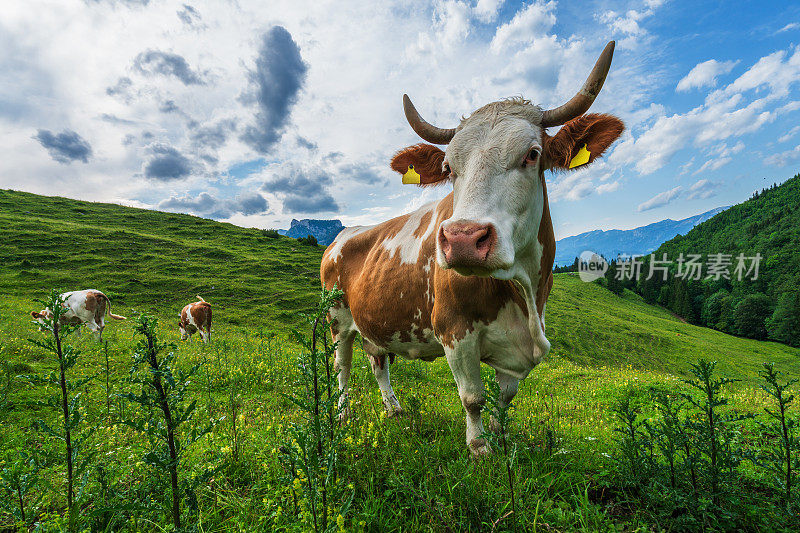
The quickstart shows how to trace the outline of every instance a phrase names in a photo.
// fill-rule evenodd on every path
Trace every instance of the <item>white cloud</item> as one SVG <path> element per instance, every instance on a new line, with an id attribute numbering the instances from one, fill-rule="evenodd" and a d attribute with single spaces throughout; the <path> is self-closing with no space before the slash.
<path id="1" fill-rule="evenodd" d="M 705 171 L 715 171 L 731 162 L 733 160 L 732 156 L 744 150 L 745 146 L 742 141 L 738 141 L 734 146 L 730 147 L 727 144 L 723 143 L 719 146 L 710 150 L 709 153 L 711 156 L 700 168 L 693 173 L 695 175 L 699 174 Z"/>
<path id="2" fill-rule="evenodd" d="M 613 192 L 618 190 L 622 183 L 618 180 L 612 182 L 604 183 L 600 184 L 596 189 L 597 194 L 603 194 Z"/>
<path id="3" fill-rule="evenodd" d="M 782 143 L 787 141 L 791 139 L 793 137 L 799 132 L 800 132 L 800 126 L 794 126 L 794 127 L 790 129 L 787 133 L 778 138 L 778 142 Z"/>
<path id="4" fill-rule="evenodd" d="M 548 198 L 551 203 L 556 203 L 562 201 L 576 201 L 588 197 L 594 193 L 599 194 L 609 193 L 618 190 L 621 184 L 619 180 L 610 182 L 615 172 L 604 159 L 598 159 L 591 164 L 577 170 L 571 171 L 565 174 L 553 174 L 552 182 L 548 182 Z"/>
<path id="5" fill-rule="evenodd" d="M 719 182 L 716 182 L 705 179 L 700 179 L 687 190 L 685 196 L 686 200 L 705 199 L 715 196 L 718 189 L 723 185 Z"/>
<path id="6" fill-rule="evenodd" d="M 780 50 L 763 57 L 725 89 L 728 94 L 766 87 L 770 89 L 770 97 L 775 98 L 787 96 L 789 86 L 800 79 L 800 48 L 798 47 L 790 57 L 785 50 Z"/>
<path id="7" fill-rule="evenodd" d="M 776 33 L 781 33 L 799 28 L 800 28 L 800 23 L 794 22 L 787 24 L 777 31 Z"/>
<path id="8" fill-rule="evenodd" d="M 515 14 L 511 21 L 500 26 L 497 30 L 491 42 L 490 47 L 493 52 L 498 53 L 516 45 L 533 43 L 537 38 L 545 36 L 552 28 L 556 22 L 555 9 L 555 2 L 541 2 L 535 1 Z"/>
<path id="9" fill-rule="evenodd" d="M 500 8 L 504 2 L 504 0 L 478 0 L 478 1 L 474 9 L 474 13 L 479 20 L 485 23 L 490 23 L 495 21 L 497 17 Z"/>
<path id="10" fill-rule="evenodd" d="M 648 35 L 647 30 L 641 26 L 641 22 L 654 15 L 657 8 L 664 4 L 666 0 L 645 0 L 641 9 L 630 9 L 622 13 L 610 10 L 600 14 L 597 18 L 608 26 L 614 34 L 621 35 L 624 37 L 617 45 L 624 49 L 632 48 L 637 44 L 640 39 Z"/>
<path id="11" fill-rule="evenodd" d="M 648 200 L 640 204 L 637 209 L 639 213 L 666 206 L 678 199 L 690 200 L 705 199 L 715 196 L 722 183 L 704 179 L 700 179 L 686 190 L 681 186 L 659 193 Z"/>
<path id="12" fill-rule="evenodd" d="M 782 167 L 799 162 L 800 162 L 800 144 L 791 149 L 778 153 L 770 155 L 764 159 L 765 163 L 773 166 Z"/>
<path id="13" fill-rule="evenodd" d="M 701 63 L 697 64 L 687 75 L 678 82 L 676 90 L 681 91 L 687 91 L 693 88 L 711 87 L 716 86 L 718 76 L 729 73 L 739 61 L 729 61 L 719 62 L 712 59 Z"/>
<path id="14" fill-rule="evenodd" d="M 680 196 L 683 189 L 680 185 L 670 190 L 658 194 L 639 205 L 637 209 L 640 212 L 646 211 L 665 206 Z"/>

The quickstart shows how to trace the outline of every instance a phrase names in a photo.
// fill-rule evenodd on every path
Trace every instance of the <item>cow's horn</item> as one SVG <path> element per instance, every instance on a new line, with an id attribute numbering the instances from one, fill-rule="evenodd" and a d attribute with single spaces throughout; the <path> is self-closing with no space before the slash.
<path id="1" fill-rule="evenodd" d="M 455 128 L 447 129 L 438 128 L 425 121 L 419 114 L 407 94 L 403 94 L 403 106 L 406 117 L 413 130 L 424 140 L 434 144 L 448 144 L 455 134 Z"/>
<path id="2" fill-rule="evenodd" d="M 599 93 L 608 73 L 612 59 L 615 46 L 615 41 L 610 41 L 602 52 L 583 86 L 579 92 L 563 105 L 554 109 L 544 111 L 542 119 L 542 128 L 561 125 L 576 117 L 581 115 L 588 110 Z"/>

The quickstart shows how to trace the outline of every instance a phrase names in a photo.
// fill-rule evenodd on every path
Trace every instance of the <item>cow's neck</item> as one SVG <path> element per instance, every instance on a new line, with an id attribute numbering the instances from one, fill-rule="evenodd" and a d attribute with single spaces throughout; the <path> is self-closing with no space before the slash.
<path id="1" fill-rule="evenodd" d="M 542 207 L 537 210 L 532 210 L 529 219 L 524 226 L 527 235 L 533 236 L 525 247 L 518 250 L 515 255 L 515 264 L 510 277 L 521 287 L 528 309 L 528 326 L 532 337 L 538 346 L 546 353 L 549 349 L 549 343 L 545 338 L 541 320 L 543 309 L 539 309 L 537 303 L 537 294 L 543 284 L 542 276 L 548 274 L 542 270 L 552 268 L 551 262 L 545 259 L 554 254 L 554 250 L 545 249 L 555 243 L 550 243 L 552 232 L 552 224 L 550 215 L 545 182 L 541 175 L 541 196 L 535 199 L 537 205 Z"/>
<path id="2" fill-rule="evenodd" d="M 538 241 L 534 241 L 524 255 L 517 255 L 516 261 L 511 278 L 521 287 L 526 303 L 528 310 L 528 324 L 531 335 L 538 344 L 538 339 L 544 337 L 540 321 L 540 315 L 542 311 L 537 307 L 536 296 L 540 281 L 541 275 L 541 267 L 542 247 Z"/>

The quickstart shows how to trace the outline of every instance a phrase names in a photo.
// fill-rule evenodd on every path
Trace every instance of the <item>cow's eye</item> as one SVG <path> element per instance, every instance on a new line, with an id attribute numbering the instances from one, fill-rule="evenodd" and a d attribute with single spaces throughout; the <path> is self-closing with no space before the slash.
<path id="1" fill-rule="evenodd" d="M 446 175 L 451 176 L 452 176 L 452 172 L 449 163 L 445 162 L 443 164 L 443 171 Z"/>
<path id="2" fill-rule="evenodd" d="M 535 164 L 539 156 L 539 152 L 538 148 L 531 148 L 523 160 L 522 165 L 524 167 L 529 166 Z"/>

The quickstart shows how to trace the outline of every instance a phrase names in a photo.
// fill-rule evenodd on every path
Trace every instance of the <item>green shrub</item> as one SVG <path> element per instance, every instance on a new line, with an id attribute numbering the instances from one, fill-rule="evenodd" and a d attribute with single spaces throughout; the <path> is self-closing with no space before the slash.
<path id="1" fill-rule="evenodd" d="M 137 320 L 135 330 L 142 336 L 133 357 L 133 365 L 130 371 L 130 383 L 141 390 L 138 394 L 126 393 L 121 396 L 143 408 L 139 416 L 134 415 L 121 421 L 149 438 L 151 448 L 143 457 L 144 462 L 162 473 L 169 474 L 172 500 L 171 513 L 173 524 L 177 530 L 181 527 L 180 503 L 184 495 L 190 500 L 195 499 L 194 492 L 199 479 L 179 481 L 180 460 L 190 446 L 212 430 L 215 420 L 202 427 L 191 423 L 197 404 L 196 400 L 186 404 L 185 399 L 191 379 L 199 369 L 199 363 L 186 372 L 175 368 L 175 351 L 168 351 L 165 357 L 160 358 L 160 353 L 176 348 L 173 344 L 160 342 L 156 333 L 157 319 L 142 314 Z M 184 434 L 181 442 L 178 434 L 185 424 L 191 428 Z M 153 414 L 159 412 L 162 420 Z"/>
<path id="2" fill-rule="evenodd" d="M 312 235 L 307 235 L 309 236 L 298 238 L 297 241 L 301 244 L 317 247 L 319 245 L 317 239 Z"/>

